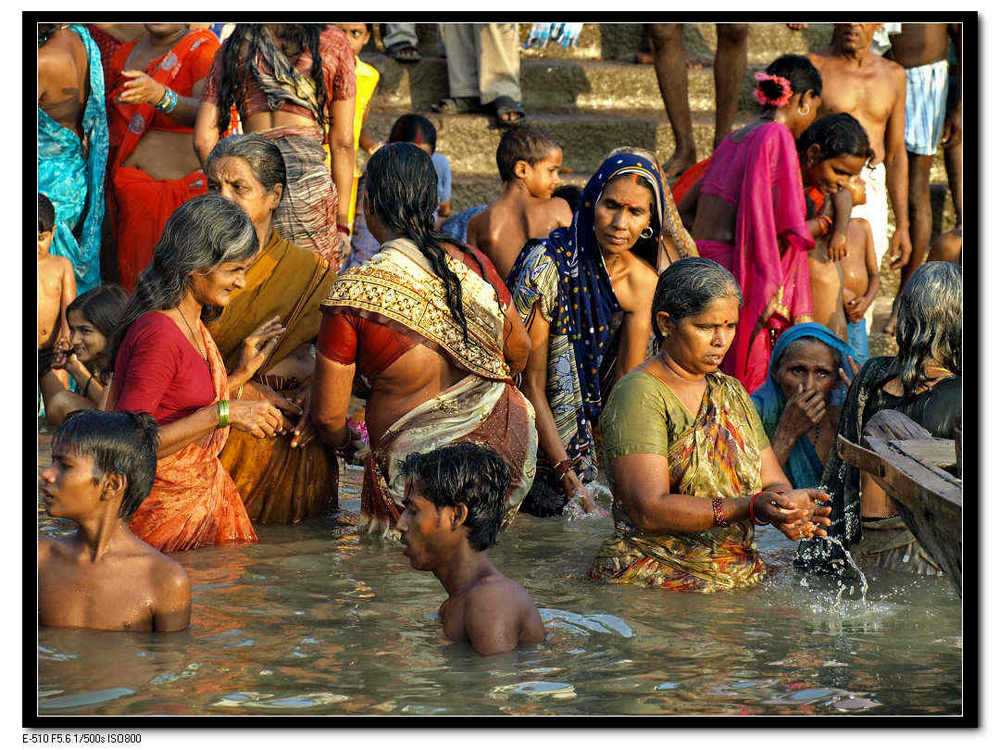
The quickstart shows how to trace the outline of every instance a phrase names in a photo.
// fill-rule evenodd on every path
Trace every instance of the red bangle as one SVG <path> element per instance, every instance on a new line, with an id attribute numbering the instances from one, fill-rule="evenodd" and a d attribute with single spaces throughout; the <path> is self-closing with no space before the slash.
<path id="1" fill-rule="evenodd" d="M 346 224 L 337 223 L 336 226 L 338 230 L 346 234 L 351 235 L 351 230 Z"/>
<path id="2" fill-rule="evenodd" d="M 713 525 L 720 527 L 729 527 L 729 522 L 722 517 L 722 498 L 715 498 L 712 500 L 713 516 Z"/>

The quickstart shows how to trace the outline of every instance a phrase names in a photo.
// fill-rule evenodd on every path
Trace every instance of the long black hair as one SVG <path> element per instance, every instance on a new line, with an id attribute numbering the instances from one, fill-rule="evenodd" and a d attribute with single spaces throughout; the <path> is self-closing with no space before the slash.
<path id="1" fill-rule="evenodd" d="M 462 304 L 462 292 L 459 277 L 448 267 L 443 242 L 454 243 L 451 238 L 435 229 L 434 212 L 438 206 L 437 177 L 431 158 L 421 149 L 412 143 L 390 143 L 377 151 L 367 163 L 366 195 L 373 212 L 392 232 L 400 234 L 415 243 L 430 263 L 435 274 L 444 281 L 447 306 L 462 330 L 464 341 L 468 342 L 467 323 Z M 472 255 L 485 280 L 485 271 L 479 259 Z M 459 250 L 470 254 L 468 250 L 459 244 Z"/>
<path id="2" fill-rule="evenodd" d="M 99 332 L 106 340 L 104 355 L 106 360 L 105 369 L 109 369 L 112 363 L 107 360 L 107 342 L 111 341 L 119 325 L 128 300 L 128 296 L 124 289 L 118 285 L 110 284 L 96 287 L 76 297 L 66 308 L 67 317 L 72 313 L 77 312 Z"/>
<path id="3" fill-rule="evenodd" d="M 874 157 L 874 152 L 871 148 L 867 134 L 863 127 L 854 117 L 847 113 L 837 113 L 822 117 L 811 124 L 797 141 L 797 149 L 801 159 L 803 159 L 809 147 L 815 144 L 819 146 L 818 160 L 822 161 L 844 155 L 858 156 L 863 158 L 866 162 Z"/>
<path id="4" fill-rule="evenodd" d="M 245 83 L 250 72 L 251 56 L 268 32 L 265 24 L 255 23 L 236 24 L 234 31 L 225 41 L 222 48 L 222 66 L 217 106 L 220 113 L 217 126 L 220 137 L 229 126 L 229 115 L 232 105 L 236 106 L 242 120 L 246 121 L 245 100 Z M 299 54 L 308 50 L 313 60 L 309 74 L 316 87 L 318 107 L 318 127 L 325 132 L 326 125 L 327 91 L 323 77 L 322 62 L 319 46 L 320 35 L 326 26 L 321 24 L 281 24 L 278 43 L 283 42 L 300 50 Z M 294 67 L 297 56 L 289 61 Z"/>
<path id="5" fill-rule="evenodd" d="M 257 235 L 249 216 L 238 205 L 215 193 L 210 193 L 187 200 L 169 218 L 154 249 L 152 261 L 139 275 L 135 291 L 129 299 L 109 350 L 108 361 L 113 368 L 119 347 L 129 327 L 142 315 L 151 310 L 168 310 L 177 306 L 188 291 L 191 273 L 207 273 L 222 263 L 243 261 L 254 255 L 259 247 Z M 220 309 L 205 305 L 202 311 L 202 320 L 211 320 L 220 313 Z"/>

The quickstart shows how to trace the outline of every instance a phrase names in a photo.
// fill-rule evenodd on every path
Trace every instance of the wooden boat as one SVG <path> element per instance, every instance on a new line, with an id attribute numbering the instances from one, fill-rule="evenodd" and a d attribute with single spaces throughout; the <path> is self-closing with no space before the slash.
<path id="1" fill-rule="evenodd" d="M 948 574 L 961 596 L 962 590 L 962 517 L 961 442 L 932 437 L 928 431 L 901 413 L 891 410 L 879 411 L 866 425 L 863 434 L 864 448 L 838 436 L 837 452 L 844 461 L 870 474 L 894 502 L 909 530 L 932 558 Z"/>

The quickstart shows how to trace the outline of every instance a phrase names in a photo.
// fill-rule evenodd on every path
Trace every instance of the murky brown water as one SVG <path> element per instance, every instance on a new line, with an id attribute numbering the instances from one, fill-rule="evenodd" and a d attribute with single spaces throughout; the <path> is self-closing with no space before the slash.
<path id="1" fill-rule="evenodd" d="M 571 521 L 523 516 L 490 554 L 501 569 L 524 584 L 539 605 L 550 636 L 540 646 L 486 659 L 444 639 L 435 613 L 445 594 L 433 576 L 411 570 L 398 545 L 365 541 L 321 518 L 293 527 L 258 526 L 259 545 L 202 549 L 174 556 L 191 573 L 193 602 L 192 623 L 188 632 L 160 635 L 44 629 L 38 635 L 38 709 L 41 714 L 479 714 L 960 714 L 962 638 L 960 600 L 944 579 L 913 580 L 889 573 L 871 574 L 867 602 L 835 601 L 834 591 L 805 588 L 791 565 L 794 546 L 773 529 L 766 529 L 758 542 L 766 561 L 783 568 L 756 590 L 708 595 L 687 595 L 595 584 L 584 577 L 593 553 L 610 529 L 609 518 Z M 343 472 L 342 507 L 358 511 L 360 471 Z M 40 536 L 66 534 L 67 525 L 47 517 L 40 506 L 37 524 Z"/>

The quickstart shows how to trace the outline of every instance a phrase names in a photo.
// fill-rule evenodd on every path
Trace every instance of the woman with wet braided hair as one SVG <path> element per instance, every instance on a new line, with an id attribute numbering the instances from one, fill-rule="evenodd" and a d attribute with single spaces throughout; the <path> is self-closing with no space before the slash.
<path id="1" fill-rule="evenodd" d="M 320 255 L 337 269 L 349 243 L 348 198 L 351 193 L 354 165 L 353 125 L 355 89 L 354 57 L 346 34 L 338 27 L 313 24 L 239 24 L 217 53 L 202 98 L 195 127 L 195 147 L 202 164 L 231 123 L 230 114 L 235 107 L 246 134 L 259 134 L 278 145 L 287 168 L 288 187 L 274 216 L 274 226 L 280 236 Z M 324 142 L 330 146 L 330 160 L 327 166 Z"/>
<path id="2" fill-rule="evenodd" d="M 366 195 L 363 203 L 366 225 L 382 246 L 371 259 L 342 273 L 322 306 L 324 315 L 318 340 L 311 415 L 322 440 L 343 452 L 358 446 L 345 421 L 355 376 L 367 392 L 366 419 L 371 448 L 366 451 L 362 507 L 363 522 L 368 530 L 388 534 L 401 513 L 406 488 L 400 462 L 413 451 L 425 452 L 453 442 L 464 441 L 489 445 L 503 457 L 512 475 L 503 522 L 509 524 L 532 483 L 537 444 L 533 410 L 511 381 L 526 365 L 530 343 L 508 291 L 489 259 L 477 250 L 458 245 L 434 229 L 433 213 L 437 205 L 436 174 L 430 157 L 414 144 L 393 143 L 380 149 L 368 162 Z"/>

